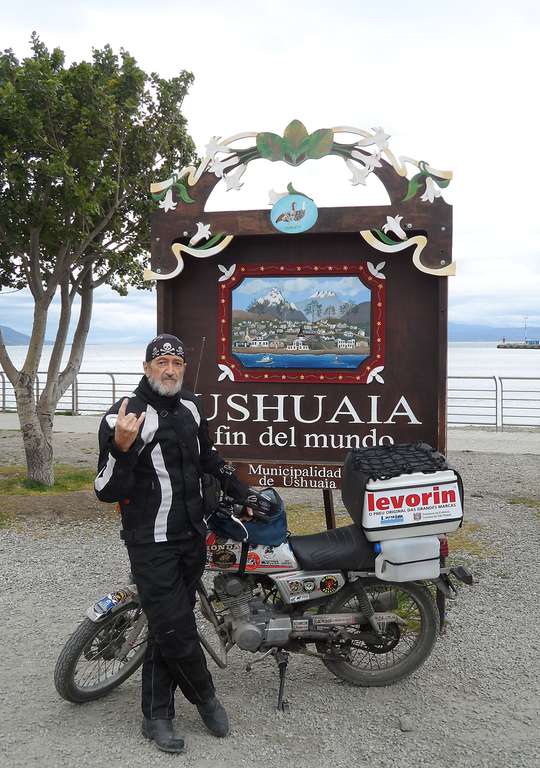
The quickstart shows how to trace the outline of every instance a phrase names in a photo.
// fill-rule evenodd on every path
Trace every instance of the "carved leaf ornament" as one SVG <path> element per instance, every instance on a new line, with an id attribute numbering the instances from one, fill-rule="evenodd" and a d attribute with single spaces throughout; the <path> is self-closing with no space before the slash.
<path id="1" fill-rule="evenodd" d="M 320 129 L 310 134 L 300 120 L 293 120 L 285 130 L 283 138 L 273 133 L 258 133 L 256 140 L 256 146 L 260 156 L 273 162 L 278 161 L 283 161 L 296 167 L 308 159 L 319 159 L 331 153 L 333 145 L 333 131 L 329 129 Z"/>

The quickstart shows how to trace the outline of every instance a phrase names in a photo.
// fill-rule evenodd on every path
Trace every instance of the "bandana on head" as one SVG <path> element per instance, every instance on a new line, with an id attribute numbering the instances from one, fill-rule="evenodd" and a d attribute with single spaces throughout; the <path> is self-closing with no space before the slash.
<path id="1" fill-rule="evenodd" d="M 183 342 L 176 336 L 168 334 L 161 334 L 152 340 L 147 346 L 146 351 L 145 361 L 148 362 L 162 355 L 171 355 L 181 357 L 185 362 L 186 358 Z"/>

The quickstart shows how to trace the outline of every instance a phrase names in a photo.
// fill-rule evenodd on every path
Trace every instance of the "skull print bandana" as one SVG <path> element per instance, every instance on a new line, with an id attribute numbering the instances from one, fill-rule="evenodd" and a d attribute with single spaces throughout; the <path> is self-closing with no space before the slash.
<path id="1" fill-rule="evenodd" d="M 148 362 L 162 355 L 171 355 L 181 357 L 185 362 L 186 358 L 183 342 L 176 336 L 169 334 L 161 334 L 153 339 L 147 346 L 146 351 L 145 361 Z"/>

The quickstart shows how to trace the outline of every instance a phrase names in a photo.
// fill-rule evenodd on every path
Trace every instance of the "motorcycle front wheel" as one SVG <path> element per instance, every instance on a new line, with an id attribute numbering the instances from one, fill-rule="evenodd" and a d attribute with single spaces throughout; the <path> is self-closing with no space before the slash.
<path id="1" fill-rule="evenodd" d="M 325 655 L 323 662 L 330 672 L 341 679 L 358 686 L 384 686 L 392 684 L 408 676 L 422 665 L 429 656 L 436 641 L 439 621 L 436 606 L 429 590 L 425 587 L 415 583 L 390 583 L 372 580 L 363 583 L 375 611 L 380 610 L 378 602 L 386 612 L 389 601 L 392 606 L 389 610 L 400 620 L 387 624 L 383 631 L 383 637 L 378 641 L 366 641 L 365 634 L 372 629 L 368 624 L 345 627 L 346 636 L 333 644 L 317 643 L 317 650 Z M 352 613 L 361 612 L 357 594 L 349 583 L 323 606 L 320 613 Z M 361 632 L 365 638 L 358 637 Z"/>
<path id="2" fill-rule="evenodd" d="M 146 619 L 139 604 L 133 602 L 127 604 L 100 622 L 96 623 L 87 618 L 78 627 L 68 640 L 59 657 L 55 668 L 54 679 L 56 689 L 63 698 L 74 703 L 83 703 L 101 698 L 131 676 L 142 663 L 146 649 L 147 629 Z"/>

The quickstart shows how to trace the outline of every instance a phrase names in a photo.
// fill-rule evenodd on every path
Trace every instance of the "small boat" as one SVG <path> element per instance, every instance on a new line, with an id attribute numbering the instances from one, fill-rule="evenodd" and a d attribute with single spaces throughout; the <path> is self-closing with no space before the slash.
<path id="1" fill-rule="evenodd" d="M 273 357 L 268 355 L 265 355 L 259 360 L 255 362 L 260 363 L 269 363 L 273 362 Z"/>

